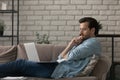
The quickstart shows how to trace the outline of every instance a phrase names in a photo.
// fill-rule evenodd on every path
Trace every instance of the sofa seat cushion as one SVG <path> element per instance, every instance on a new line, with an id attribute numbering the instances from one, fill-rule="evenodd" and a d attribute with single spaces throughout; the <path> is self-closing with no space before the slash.
<path id="1" fill-rule="evenodd" d="M 68 78 L 62 78 L 56 80 L 99 80 L 97 78 L 93 76 L 88 76 L 90 77 L 80 77 Z M 29 77 L 25 80 L 54 80 L 56 79 L 51 79 L 43 78 L 39 78 Z"/>
<path id="2" fill-rule="evenodd" d="M 13 61 L 16 59 L 17 53 L 17 48 L 14 44 L 14 46 L 0 46 L 0 63 L 4 63 L 8 62 Z"/>

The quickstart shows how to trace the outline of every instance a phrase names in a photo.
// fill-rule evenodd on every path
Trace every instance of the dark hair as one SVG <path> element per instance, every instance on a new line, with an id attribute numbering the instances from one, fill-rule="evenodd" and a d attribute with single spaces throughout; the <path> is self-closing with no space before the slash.
<path id="1" fill-rule="evenodd" d="M 99 30 L 103 27 L 102 26 L 98 21 L 97 23 L 97 20 L 91 17 L 83 17 L 85 18 L 81 18 L 79 21 L 79 23 L 88 22 L 89 26 L 88 25 L 89 29 L 95 28 L 95 33 L 93 34 L 98 35 Z"/>

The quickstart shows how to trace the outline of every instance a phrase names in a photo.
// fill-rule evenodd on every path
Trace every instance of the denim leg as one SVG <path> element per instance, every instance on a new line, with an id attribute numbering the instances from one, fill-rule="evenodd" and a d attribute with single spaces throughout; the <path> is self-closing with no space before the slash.
<path id="1" fill-rule="evenodd" d="M 15 60 L 17 61 L 7 62 L 9 63 L 0 64 L 0 77 L 13 76 L 20 76 L 20 66 L 22 66 L 25 62 L 25 60 Z M 22 69 L 22 68 L 21 67 L 21 69 Z"/>
<path id="2" fill-rule="evenodd" d="M 3 64 L 0 64 L 0 77 L 13 76 L 19 76 L 34 77 L 38 77 L 49 78 L 57 65 L 57 63 L 38 63 L 25 60 L 17 60 L 15 61 Z"/>
<path id="3" fill-rule="evenodd" d="M 24 71 L 23 75 L 24 73 L 24 76 L 31 77 L 36 77 L 49 78 L 51 77 L 51 75 L 53 72 L 55 68 L 58 64 L 59 63 L 38 63 L 32 62 L 28 62 L 27 66 L 26 64 L 26 69 L 22 71 Z"/>

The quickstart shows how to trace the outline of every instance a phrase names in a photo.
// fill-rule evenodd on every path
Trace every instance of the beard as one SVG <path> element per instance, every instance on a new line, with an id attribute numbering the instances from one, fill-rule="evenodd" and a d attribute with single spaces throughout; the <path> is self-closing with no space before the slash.
<path id="1" fill-rule="evenodd" d="M 80 34 L 78 35 L 83 37 L 83 41 L 91 37 L 89 36 L 91 35 L 89 35 Z"/>

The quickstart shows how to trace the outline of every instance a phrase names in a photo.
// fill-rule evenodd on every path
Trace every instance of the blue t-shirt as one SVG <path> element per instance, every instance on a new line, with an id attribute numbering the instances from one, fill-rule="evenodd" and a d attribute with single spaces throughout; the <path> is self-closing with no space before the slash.
<path id="1" fill-rule="evenodd" d="M 51 76 L 52 78 L 56 78 L 57 80 L 57 78 L 70 77 L 74 77 L 80 73 L 81 71 L 82 73 L 82 71 L 89 62 L 91 58 L 93 55 L 94 54 L 98 56 L 100 56 L 101 52 L 101 46 L 99 41 L 94 37 L 95 38 L 90 38 L 83 41 L 80 45 L 76 46 L 75 46 L 69 51 L 67 55 L 68 55 L 68 56 L 67 60 L 65 60 L 58 64 L 58 65 L 55 69 Z M 59 57 L 57 58 L 62 59 L 60 55 L 59 56 Z"/>

